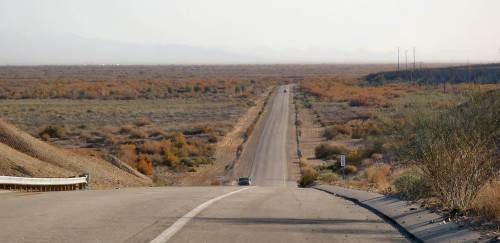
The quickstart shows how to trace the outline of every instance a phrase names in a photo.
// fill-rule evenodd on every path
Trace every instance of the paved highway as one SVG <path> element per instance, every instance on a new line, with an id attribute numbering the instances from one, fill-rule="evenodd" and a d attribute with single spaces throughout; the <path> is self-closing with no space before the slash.
<path id="1" fill-rule="evenodd" d="M 271 110 L 261 135 L 254 158 L 252 162 L 252 167 L 250 177 L 252 179 L 253 185 L 271 187 L 286 187 L 287 165 L 286 163 L 287 159 L 286 146 L 288 123 L 289 92 L 284 93 L 285 89 L 290 89 L 286 86 L 282 86 L 277 89 L 277 94 L 271 107 Z"/>
<path id="2" fill-rule="evenodd" d="M 408 242 L 405 238 L 395 229 L 377 216 L 351 202 L 314 189 L 297 188 L 293 183 L 286 183 L 286 140 L 291 138 L 286 138 L 286 118 L 288 114 L 288 94 L 279 92 L 274 100 L 252 166 L 253 182 L 259 186 L 245 187 L 167 187 L 40 193 L 0 193 L 0 239 L 4 242 L 201 242 Z"/>

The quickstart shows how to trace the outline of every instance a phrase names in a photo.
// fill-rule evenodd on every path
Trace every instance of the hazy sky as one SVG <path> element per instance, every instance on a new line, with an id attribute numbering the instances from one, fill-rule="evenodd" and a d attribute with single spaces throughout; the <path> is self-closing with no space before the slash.
<path id="1" fill-rule="evenodd" d="M 398 48 L 411 50 L 415 46 L 418 53 L 463 52 L 477 52 L 479 58 L 489 61 L 499 58 L 500 38 L 500 0 L 299 0 L 167 0 L 161 1 L 147 0 L 135 1 L 113 0 L 87 0 L 83 1 L 63 0 L 58 1 L 44 0 L 0 0 L 0 29 L 17 31 L 28 34 L 33 33 L 59 34 L 70 33 L 93 39 L 112 40 L 140 43 L 179 44 L 212 48 L 217 47 L 235 49 L 246 49 L 267 47 L 277 50 L 292 48 L 304 49 L 313 48 L 334 49 L 349 52 L 362 51 L 381 52 L 394 52 Z"/>

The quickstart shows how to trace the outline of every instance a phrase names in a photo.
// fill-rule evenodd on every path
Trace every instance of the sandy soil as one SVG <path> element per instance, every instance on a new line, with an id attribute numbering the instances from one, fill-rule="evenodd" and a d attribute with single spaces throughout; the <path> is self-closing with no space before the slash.
<path id="1" fill-rule="evenodd" d="M 133 170 L 126 171 L 119 168 L 122 164 L 115 165 L 110 162 L 98 157 L 93 157 L 75 154 L 49 145 L 31 136 L 25 132 L 9 124 L 0 119 L 0 159 L 2 163 L 0 167 L 0 174 L 30 177 L 72 177 L 86 173 L 90 173 L 91 183 L 90 188 L 128 187 L 139 186 L 145 186 L 151 184 L 151 180 L 147 177 Z"/>

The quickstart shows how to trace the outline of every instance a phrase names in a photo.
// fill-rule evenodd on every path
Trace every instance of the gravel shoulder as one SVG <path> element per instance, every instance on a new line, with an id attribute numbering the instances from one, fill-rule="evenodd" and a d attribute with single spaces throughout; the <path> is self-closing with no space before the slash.
<path id="1" fill-rule="evenodd" d="M 446 218 L 410 203 L 395 198 L 387 197 L 383 195 L 369 192 L 329 185 L 319 185 L 314 188 L 351 201 L 373 212 L 392 224 L 404 234 L 418 242 L 488 242 L 488 239 L 483 239 L 479 234 L 458 225 L 448 218 Z"/>

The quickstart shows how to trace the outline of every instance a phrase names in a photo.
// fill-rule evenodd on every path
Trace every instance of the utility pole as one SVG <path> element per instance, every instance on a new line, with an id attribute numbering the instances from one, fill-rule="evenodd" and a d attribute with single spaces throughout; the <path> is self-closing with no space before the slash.
<path id="1" fill-rule="evenodd" d="M 400 69 L 400 49 L 398 45 L 398 72 Z M 499 50 L 500 52 L 500 47 Z"/>
<path id="2" fill-rule="evenodd" d="M 416 60 L 415 47 L 413 47 L 414 61 L 414 67 L 413 67 L 415 71 L 416 69 Z"/>
<path id="3" fill-rule="evenodd" d="M 408 70 L 408 57 L 407 59 L 408 50 L 405 50 L 405 54 L 406 66 L 406 70 Z"/>

